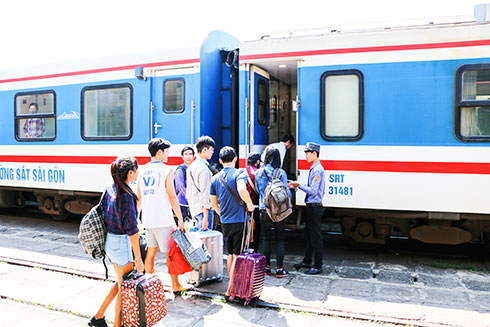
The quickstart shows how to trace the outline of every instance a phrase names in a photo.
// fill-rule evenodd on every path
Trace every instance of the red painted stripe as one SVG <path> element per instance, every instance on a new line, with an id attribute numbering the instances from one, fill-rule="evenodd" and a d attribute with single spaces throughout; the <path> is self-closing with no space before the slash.
<path id="1" fill-rule="evenodd" d="M 143 67 L 148 68 L 152 67 L 167 66 L 187 64 L 198 63 L 201 61 L 198 59 L 187 59 L 185 60 L 179 60 L 160 62 L 143 64 L 112 67 L 103 68 L 61 73 L 44 75 L 24 77 L 15 78 L 0 80 L 0 83 L 21 82 L 21 81 L 36 80 L 53 78 L 92 74 L 109 72 L 135 69 L 137 67 Z"/>
<path id="2" fill-rule="evenodd" d="M 436 49 L 463 47 L 486 46 L 490 45 L 490 39 L 484 40 L 465 41 L 453 42 L 431 43 L 415 44 L 395 45 L 385 46 L 363 47 L 328 49 L 288 52 L 270 53 L 262 54 L 240 55 L 240 60 L 266 59 L 286 57 L 299 57 L 319 55 L 345 54 L 350 53 L 382 52 L 387 51 L 398 51 L 415 50 Z"/>
<path id="3" fill-rule="evenodd" d="M 392 161 L 349 161 L 327 160 L 321 160 L 321 163 L 325 170 L 334 171 L 353 171 L 386 172 L 411 173 L 438 173 L 471 174 L 490 174 L 490 163 L 476 163 L 454 162 L 414 162 Z M 303 170 L 308 170 L 311 165 L 305 160 L 298 160 L 298 169 Z"/>
<path id="4" fill-rule="evenodd" d="M 30 163 L 74 164 L 111 164 L 116 158 L 116 156 L 23 156 L 19 155 L 17 156 L 9 155 L 11 156 L 0 156 L 0 162 Z M 184 160 L 180 157 L 169 157 L 167 164 L 170 165 L 180 165 Z M 136 157 L 139 165 L 147 164 L 151 159 L 148 157 Z"/>
<path id="5" fill-rule="evenodd" d="M 357 161 L 335 160 L 320 160 L 325 170 L 334 171 L 359 171 L 382 172 L 417 173 L 444 173 L 467 174 L 490 174 L 490 163 L 441 162 L 419 162 L 397 161 Z M 6 156 L 0 156 L 0 162 L 32 163 L 71 164 L 96 164 L 107 165 L 113 162 L 117 156 L 20 156 L 8 155 Z M 169 157 L 167 164 L 175 166 L 184 162 L 181 157 Z M 303 170 L 308 170 L 311 165 L 304 159 L 298 161 L 298 169 Z M 150 161 L 150 157 L 136 157 L 140 166 Z M 239 167 L 244 168 L 246 165 L 246 159 L 239 159 Z"/>
<path id="6" fill-rule="evenodd" d="M 247 163 L 246 159 L 239 159 L 239 168 L 246 168 L 246 163 Z"/>

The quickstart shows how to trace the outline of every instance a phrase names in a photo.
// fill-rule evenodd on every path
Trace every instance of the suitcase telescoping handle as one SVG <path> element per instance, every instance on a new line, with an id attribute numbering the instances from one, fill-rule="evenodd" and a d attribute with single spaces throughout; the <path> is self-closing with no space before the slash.
<path id="1" fill-rule="evenodd" d="M 242 253 L 249 252 L 247 253 L 252 253 L 253 251 L 253 249 L 249 249 L 250 238 L 249 235 L 248 228 L 251 214 L 249 214 L 247 210 L 245 210 L 244 227 L 242 238 L 241 247 Z"/>
<path id="2" fill-rule="evenodd" d="M 230 188 L 224 179 L 222 175 L 222 173 L 220 173 L 217 175 L 220 181 L 225 187 L 239 203 L 245 210 L 244 227 L 241 246 L 242 253 L 249 250 L 249 245 L 250 239 L 248 236 L 248 226 L 249 216 L 246 203 L 239 197 L 235 191 Z"/>

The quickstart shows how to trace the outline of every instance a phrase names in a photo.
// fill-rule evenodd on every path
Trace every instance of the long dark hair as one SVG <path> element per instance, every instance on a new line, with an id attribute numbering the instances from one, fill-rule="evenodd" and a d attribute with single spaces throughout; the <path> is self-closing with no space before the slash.
<path id="1" fill-rule="evenodd" d="M 265 165 L 269 164 L 274 168 L 280 168 L 281 164 L 281 160 L 279 150 L 275 148 L 268 147 L 266 150 L 264 161 Z"/>
<path id="2" fill-rule="evenodd" d="M 137 160 L 133 157 L 129 156 L 119 156 L 111 165 L 111 173 L 114 183 L 116 190 L 116 203 L 123 191 L 129 194 L 137 201 L 137 196 L 129 186 L 126 182 L 128 174 L 130 170 L 134 170 L 138 168 Z"/>

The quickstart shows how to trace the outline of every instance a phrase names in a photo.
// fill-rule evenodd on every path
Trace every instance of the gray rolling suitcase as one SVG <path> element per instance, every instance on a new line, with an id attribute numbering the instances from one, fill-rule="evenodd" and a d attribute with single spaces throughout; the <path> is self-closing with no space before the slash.
<path id="1" fill-rule="evenodd" d="M 198 233 L 211 256 L 211 261 L 202 265 L 200 270 L 190 272 L 188 283 L 194 284 L 196 286 L 204 282 L 216 280 L 220 282 L 223 278 L 223 236 L 221 232 L 213 230 L 209 230 L 205 231 L 194 232 Z"/>

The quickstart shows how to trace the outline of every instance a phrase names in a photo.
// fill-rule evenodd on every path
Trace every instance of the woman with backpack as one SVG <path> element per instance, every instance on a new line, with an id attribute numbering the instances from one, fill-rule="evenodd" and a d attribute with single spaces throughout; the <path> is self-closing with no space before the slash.
<path id="1" fill-rule="evenodd" d="M 280 152 L 274 148 L 268 148 L 265 153 L 264 166 L 257 171 L 255 176 L 256 188 L 259 194 L 259 206 L 262 231 L 262 251 L 267 259 L 266 274 L 271 275 L 270 261 L 271 251 L 272 227 L 275 226 L 276 248 L 276 277 L 281 278 L 287 276 L 289 272 L 284 269 L 283 263 L 285 248 L 285 226 L 287 219 L 283 219 L 278 222 L 273 222 L 267 213 L 264 198 L 267 198 L 266 192 L 267 186 L 271 183 L 274 178 L 278 179 L 284 184 L 288 194 L 289 200 L 291 195 L 289 191 L 286 172 L 280 168 L 281 164 Z"/>
<path id="2" fill-rule="evenodd" d="M 91 319 L 88 324 L 95 327 L 105 327 L 107 324 L 104 318 L 105 311 L 114 298 L 116 297 L 114 327 L 121 327 L 121 287 L 123 276 L 133 270 L 135 265 L 138 273 L 143 272 L 144 267 L 140 251 L 138 230 L 137 223 L 137 204 L 138 198 L 129 186 L 129 182 L 137 180 L 138 170 L 138 163 L 134 157 L 125 156 L 119 157 L 111 164 L 111 173 L 114 183 L 106 188 L 101 202 L 103 209 L 107 233 L 105 245 L 105 251 L 112 263 L 117 276 L 117 282 L 113 285 L 96 314 Z"/>

